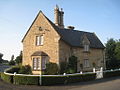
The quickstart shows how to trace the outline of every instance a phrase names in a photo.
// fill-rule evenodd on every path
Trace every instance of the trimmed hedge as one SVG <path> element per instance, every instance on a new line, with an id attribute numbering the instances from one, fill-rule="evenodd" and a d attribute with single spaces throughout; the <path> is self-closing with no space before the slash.
<path id="1" fill-rule="evenodd" d="M 49 85 L 62 84 L 66 84 L 68 79 L 68 77 L 64 76 L 42 76 L 42 85 Z"/>
<path id="2" fill-rule="evenodd" d="M 92 74 L 80 74 L 74 75 L 60 76 L 42 76 L 42 85 L 49 85 L 64 84 L 76 82 L 87 81 L 91 80 L 95 80 L 96 78 L 96 74 L 94 73 L 90 73 Z M 11 75 L 7 75 L 3 73 L 2 72 L 1 76 L 4 81 L 15 84 L 22 85 L 39 85 L 39 83 L 40 77 L 38 76 L 25 76 L 17 75 L 15 76 Z"/>
<path id="3" fill-rule="evenodd" d="M 1 77 L 1 71 L 0 73 L 0 79 Z"/>
<path id="4" fill-rule="evenodd" d="M 13 75 L 9 75 L 2 73 L 1 74 L 1 79 L 9 83 L 13 83 Z"/>
<path id="5" fill-rule="evenodd" d="M 14 76 L 13 79 L 14 83 L 13 81 L 14 84 L 27 85 L 39 85 L 39 77 L 37 76 Z"/>
<path id="6" fill-rule="evenodd" d="M 112 77 L 116 76 L 120 76 L 120 70 L 118 71 L 114 71 L 104 72 L 103 75 L 104 78 Z"/>
<path id="7" fill-rule="evenodd" d="M 68 76 L 68 78 L 69 76 L 68 83 L 79 82 L 88 81 L 97 79 L 96 78 L 96 74 L 94 73 L 90 73 L 92 74 L 85 74 L 73 75 Z"/>

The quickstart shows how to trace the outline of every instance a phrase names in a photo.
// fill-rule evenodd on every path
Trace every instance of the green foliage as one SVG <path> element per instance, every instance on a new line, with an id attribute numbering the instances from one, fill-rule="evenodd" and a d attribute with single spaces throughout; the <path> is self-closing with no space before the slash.
<path id="1" fill-rule="evenodd" d="M 20 69 L 20 66 L 13 66 L 7 70 L 5 71 L 8 73 L 14 73 L 14 72 L 18 73 Z"/>
<path id="2" fill-rule="evenodd" d="M 43 76 L 41 77 L 42 81 L 42 85 L 49 85 L 64 84 L 76 82 L 80 82 L 84 81 L 95 80 L 96 76 L 96 74 L 94 73 L 90 73 L 92 74 L 79 74 L 75 75 L 61 76 Z M 14 75 L 16 76 L 11 75 L 7 75 L 3 73 L 1 75 L 2 80 L 3 80 L 10 83 L 22 85 L 39 85 L 39 83 L 40 77 L 38 76 L 28 76 Z"/>
<path id="3" fill-rule="evenodd" d="M 63 84 L 67 83 L 68 77 L 64 76 L 42 76 L 42 85 L 50 85 Z"/>
<path id="4" fill-rule="evenodd" d="M 15 76 L 13 77 L 14 83 L 14 84 L 25 85 L 39 85 L 39 77 L 37 76 Z"/>
<path id="5" fill-rule="evenodd" d="M 72 55 L 69 59 L 68 66 L 67 64 L 67 69 L 66 73 L 76 73 L 77 71 L 77 57 L 73 56 Z"/>
<path id="6" fill-rule="evenodd" d="M 1 79 L 9 83 L 13 83 L 13 76 L 11 75 L 7 75 L 3 73 L 1 73 Z"/>
<path id="7" fill-rule="evenodd" d="M 2 63 L 3 59 L 2 60 L 3 55 L 4 54 L 0 53 L 0 63 Z"/>
<path id="8" fill-rule="evenodd" d="M 120 71 L 108 71 L 110 72 L 105 72 L 103 73 L 103 77 L 106 78 L 111 77 L 120 76 Z"/>
<path id="9" fill-rule="evenodd" d="M 22 51 L 21 51 L 19 56 L 17 56 L 15 60 L 17 64 L 23 63 L 22 62 Z"/>
<path id="10" fill-rule="evenodd" d="M 117 60 L 120 60 L 120 42 L 117 42 L 116 44 L 115 53 L 116 55 L 115 56 Z"/>
<path id="11" fill-rule="evenodd" d="M 106 55 L 109 60 L 114 60 L 115 58 L 115 54 L 116 42 L 115 40 L 111 38 L 111 39 L 108 40 L 106 46 Z"/>
<path id="12" fill-rule="evenodd" d="M 82 74 L 74 75 L 70 75 L 68 79 L 68 83 L 79 82 L 86 81 L 95 80 L 96 78 L 96 74 L 94 73 L 90 73 L 92 74 Z"/>
<path id="13" fill-rule="evenodd" d="M 32 74 L 32 71 L 30 66 L 28 65 L 24 65 L 26 66 L 14 66 L 7 70 L 5 71 L 8 73 L 12 73 L 16 72 L 18 74 Z"/>
<path id="14" fill-rule="evenodd" d="M 9 65 L 15 65 L 15 61 L 14 60 L 10 60 Z"/>
<path id="15" fill-rule="evenodd" d="M 26 66 L 21 66 L 19 72 L 17 73 L 22 74 L 32 74 L 32 71 L 30 66 L 28 65 L 24 65 Z"/>
<path id="16" fill-rule="evenodd" d="M 46 68 L 44 74 L 50 75 L 54 75 L 59 73 L 59 69 L 57 64 L 56 63 L 48 62 L 50 63 L 46 64 Z"/>
<path id="17" fill-rule="evenodd" d="M 60 74 L 62 74 L 66 72 L 67 66 L 67 62 L 61 62 L 60 65 Z"/>
<path id="18" fill-rule="evenodd" d="M 109 39 L 107 42 L 106 47 L 106 68 L 109 69 L 113 69 L 120 68 L 120 41 L 118 41 L 113 39 Z"/>

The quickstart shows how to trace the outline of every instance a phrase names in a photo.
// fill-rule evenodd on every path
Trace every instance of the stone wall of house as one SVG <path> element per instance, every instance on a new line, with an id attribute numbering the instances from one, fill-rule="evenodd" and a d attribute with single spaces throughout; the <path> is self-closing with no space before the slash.
<path id="1" fill-rule="evenodd" d="M 23 44 L 23 60 L 22 64 L 25 65 L 30 65 L 32 67 L 33 64 L 31 55 L 35 52 L 38 51 L 42 51 L 46 53 L 50 58 L 49 59 L 50 62 L 59 63 L 59 54 L 58 56 L 59 52 L 58 54 L 59 48 L 58 50 L 59 45 L 58 40 L 59 42 L 60 37 L 56 31 L 54 29 L 48 22 L 47 20 L 42 13 L 40 13 L 35 21 L 29 31 L 24 39 Z M 36 36 L 38 35 L 43 35 L 44 41 L 43 40 L 43 45 L 39 46 L 36 46 Z M 33 71 L 33 73 L 37 74 L 38 72 L 38 74 L 41 72 L 37 71 Z M 43 28 L 41 29 L 43 30 L 39 30 L 39 27 Z"/>
<path id="2" fill-rule="evenodd" d="M 68 62 L 69 56 L 70 58 L 72 51 L 71 53 L 71 48 L 68 44 L 61 40 L 59 42 L 59 61 L 62 62 Z"/>
<path id="3" fill-rule="evenodd" d="M 82 71 L 83 70 L 84 71 L 91 71 L 93 68 L 93 62 L 95 64 L 95 68 L 105 67 L 104 66 L 104 50 L 102 49 L 96 49 L 90 48 L 90 51 L 88 52 L 84 52 L 84 49 L 82 48 L 73 48 L 73 55 L 77 57 L 78 58 L 78 62 L 77 67 L 78 65 L 78 71 L 80 71 L 81 70 L 80 66 L 81 63 L 83 67 Z M 89 63 L 90 67 L 84 67 L 85 66 L 84 63 L 84 59 L 88 59 L 89 61 Z"/>

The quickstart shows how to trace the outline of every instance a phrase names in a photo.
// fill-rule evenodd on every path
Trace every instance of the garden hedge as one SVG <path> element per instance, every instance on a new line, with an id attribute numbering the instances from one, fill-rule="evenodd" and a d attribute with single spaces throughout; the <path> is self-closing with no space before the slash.
<path id="1" fill-rule="evenodd" d="M 70 77 L 68 79 L 68 83 L 79 82 L 88 81 L 97 79 L 96 78 L 96 74 L 94 73 L 90 73 L 92 74 L 81 74 L 75 75 L 71 75 L 67 76 Z"/>
<path id="2" fill-rule="evenodd" d="M 118 71 L 112 71 L 104 72 L 103 75 L 104 78 L 112 77 L 116 76 L 120 76 L 120 70 L 116 70 Z"/>
<path id="3" fill-rule="evenodd" d="M 96 78 L 96 74 L 94 73 L 90 73 L 92 74 L 81 74 L 73 75 L 69 75 L 65 76 L 67 75 L 63 76 L 42 76 L 42 85 L 49 85 L 64 84 L 76 82 L 86 81 L 91 80 L 95 80 Z M 1 76 L 4 81 L 9 82 L 14 84 L 25 85 L 39 85 L 39 81 L 40 77 L 38 76 L 28 76 L 14 75 L 16 76 L 11 75 L 7 75 L 3 73 L 2 72 Z"/>
<path id="4" fill-rule="evenodd" d="M 42 85 L 49 85 L 64 84 L 76 82 L 86 81 L 91 80 L 95 80 L 96 76 L 95 72 L 94 74 L 83 74 L 75 75 L 61 76 L 42 76 Z M 16 84 L 31 85 L 39 85 L 39 81 L 40 77 L 38 76 L 14 76 L 13 79 L 14 82 L 12 83 Z"/>
<path id="5" fill-rule="evenodd" d="M 9 83 L 13 83 L 13 75 L 9 75 L 2 73 L 1 74 L 1 79 Z"/>
<path id="6" fill-rule="evenodd" d="M 68 77 L 66 76 L 42 76 L 42 85 L 49 85 L 62 84 L 66 84 L 68 79 Z"/>
<path id="7" fill-rule="evenodd" d="M 22 76 L 16 75 L 18 76 L 13 76 L 13 79 L 14 83 L 13 81 L 14 84 L 27 85 L 39 85 L 39 77 L 37 76 Z"/>

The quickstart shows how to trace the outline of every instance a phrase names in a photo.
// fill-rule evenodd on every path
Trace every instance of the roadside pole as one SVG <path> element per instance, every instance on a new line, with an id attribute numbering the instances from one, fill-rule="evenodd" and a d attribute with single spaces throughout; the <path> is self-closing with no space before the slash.
<path id="1" fill-rule="evenodd" d="M 41 63 L 42 57 L 40 57 L 40 63 L 39 61 L 40 65 L 40 73 L 39 84 L 42 85 L 42 61 Z"/>

